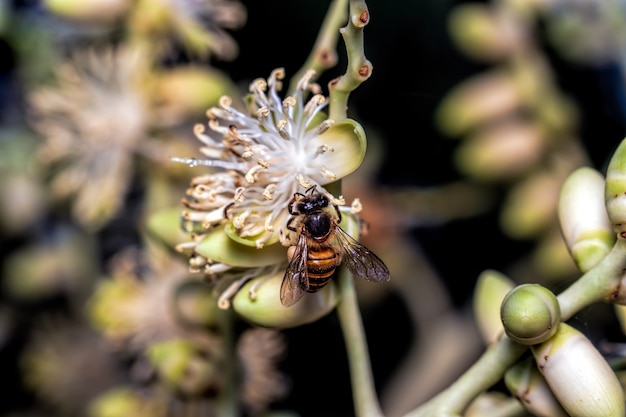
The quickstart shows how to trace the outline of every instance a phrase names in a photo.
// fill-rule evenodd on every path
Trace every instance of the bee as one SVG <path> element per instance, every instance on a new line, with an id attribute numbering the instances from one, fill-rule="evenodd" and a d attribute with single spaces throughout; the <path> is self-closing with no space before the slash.
<path id="1" fill-rule="evenodd" d="M 298 233 L 298 239 L 295 246 L 290 247 L 291 259 L 287 267 L 280 289 L 280 297 L 282 305 L 289 307 L 301 299 L 305 293 L 313 293 L 322 289 L 334 276 L 337 269 L 343 262 L 353 275 L 372 281 L 385 282 L 390 279 L 389 270 L 383 261 L 371 251 L 349 235 L 339 226 L 342 216 L 337 204 L 332 211 L 328 196 L 318 192 L 315 187 L 308 188 L 305 194 L 296 193 L 288 206 L 288 211 L 292 215 L 287 224 L 288 229 Z"/>

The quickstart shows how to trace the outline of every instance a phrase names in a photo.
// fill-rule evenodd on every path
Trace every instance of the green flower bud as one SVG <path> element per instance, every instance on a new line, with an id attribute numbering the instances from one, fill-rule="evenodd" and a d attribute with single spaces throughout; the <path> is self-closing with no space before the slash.
<path id="1" fill-rule="evenodd" d="M 503 330 L 502 323 L 500 319 L 500 310 L 502 302 L 509 291 L 515 287 L 514 282 L 504 275 L 494 270 L 486 270 L 479 275 L 474 292 L 473 303 L 473 309 L 479 330 L 484 341 L 488 344 L 495 342 Z"/>
<path id="2" fill-rule="evenodd" d="M 197 395 L 215 390 L 219 384 L 220 376 L 218 368 L 206 355 L 201 354 L 191 342 L 183 339 L 177 339 L 153 344 L 147 350 L 147 357 L 156 369 L 159 376 L 172 390 L 189 395 Z"/>
<path id="3" fill-rule="evenodd" d="M 503 229 L 509 236 L 519 239 L 535 238 L 543 234 L 554 222 L 554 214 L 557 208 L 557 198 L 562 182 L 561 178 L 549 171 L 537 171 L 515 185 L 506 199 L 501 215 L 500 222 Z"/>
<path id="4" fill-rule="evenodd" d="M 280 288 L 284 275 L 284 271 L 280 271 L 270 276 L 264 276 L 256 278 L 250 281 L 239 290 L 232 301 L 232 307 L 239 315 L 249 322 L 260 326 L 274 328 L 289 328 L 313 322 L 330 313 L 335 307 L 338 301 L 336 286 L 334 281 L 330 282 L 318 292 L 305 295 L 301 300 L 289 307 L 283 306 L 280 300 Z"/>
<path id="5" fill-rule="evenodd" d="M 550 389 L 532 357 L 513 366 L 505 373 L 504 378 L 505 383 L 508 389 L 534 417 L 568 417 L 568 415 L 562 407 Z"/>
<path id="6" fill-rule="evenodd" d="M 562 185 L 559 201 L 558 212 L 561 228 L 566 245 L 579 269 L 584 273 L 600 262 L 613 246 L 615 238 L 610 221 L 608 217 L 603 196 L 605 184 L 604 177 L 597 171 L 588 167 L 582 167 L 573 172 Z"/>
<path id="7" fill-rule="evenodd" d="M 543 342 L 553 336 L 557 329 L 560 318 L 560 307 L 555 295 L 546 288 L 538 284 L 522 284 L 509 292 L 502 303 L 501 310 L 501 319 L 506 333 L 512 340 L 525 345 L 531 345 Z"/>
<path id="8" fill-rule="evenodd" d="M 89 417 L 126 417 L 130 416 L 141 417 L 157 417 L 163 414 L 157 404 L 150 404 L 143 396 L 137 395 L 133 389 L 124 387 L 117 387 L 102 394 L 92 401 L 90 405 L 87 413 Z"/>
<path id="9" fill-rule="evenodd" d="M 616 233 L 623 237 L 626 237 L 626 139 L 624 139 L 617 148 L 610 161 L 607 170 L 605 188 L 605 200 L 608 216 Z"/>
<path id="10" fill-rule="evenodd" d="M 565 323 L 561 323 L 555 335 L 548 340 L 531 348 L 533 354 L 540 370 L 555 396 L 563 407 L 571 417 L 621 417 L 625 416 L 624 395 L 623 389 L 616 375 L 602 355 L 582 333 Z"/>
<path id="11" fill-rule="evenodd" d="M 450 18 L 450 31 L 457 45 L 468 55 L 476 58 L 489 60 L 500 59 L 512 53 L 523 39 L 523 32 L 518 25 L 511 23 L 505 13 L 498 13 L 486 5 L 477 3 L 473 4 L 462 4 L 454 8 Z"/>
<path id="12" fill-rule="evenodd" d="M 459 147 L 455 157 L 456 164 L 461 171 L 474 178 L 485 181 L 500 181 L 507 178 L 514 178 L 527 171 L 538 162 L 545 146 L 545 137 L 541 129 L 534 125 L 527 123 L 512 122 L 481 130 L 475 135 L 464 141 Z"/>

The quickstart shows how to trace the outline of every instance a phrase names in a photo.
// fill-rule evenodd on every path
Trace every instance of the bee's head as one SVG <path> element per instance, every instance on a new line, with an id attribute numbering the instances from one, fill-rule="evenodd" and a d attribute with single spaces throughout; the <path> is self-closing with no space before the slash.
<path id="1" fill-rule="evenodd" d="M 307 196 L 300 201 L 297 206 L 298 211 L 303 214 L 308 214 L 325 209 L 329 204 L 329 199 L 325 195 L 318 193 L 314 193 L 313 195 Z"/>

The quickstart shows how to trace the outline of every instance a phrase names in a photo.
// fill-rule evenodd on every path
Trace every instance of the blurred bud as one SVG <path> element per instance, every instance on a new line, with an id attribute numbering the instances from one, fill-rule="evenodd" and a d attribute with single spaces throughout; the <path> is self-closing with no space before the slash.
<path id="1" fill-rule="evenodd" d="M 542 234 L 553 224 L 557 207 L 557 198 L 561 184 L 561 178 L 550 172 L 540 171 L 531 175 L 524 180 L 516 184 L 507 197 L 502 210 L 500 220 L 501 226 L 506 234 L 514 238 L 521 239 L 534 238 Z"/>
<path id="2" fill-rule="evenodd" d="M 614 229 L 621 237 L 626 238 L 626 138 L 618 146 L 610 160 L 607 170 L 605 186 L 605 200 L 608 216 Z"/>
<path id="3" fill-rule="evenodd" d="M 79 0 L 44 0 L 43 5 L 51 12 L 61 17 L 78 21 L 84 23 L 111 23 L 121 18 L 124 13 L 128 10 L 133 2 L 130 0 L 91 0 L 87 1 Z"/>
<path id="4" fill-rule="evenodd" d="M 508 369 L 504 376 L 504 380 L 507 388 L 533 416 L 540 417 L 568 417 L 568 415 L 554 396 L 543 376 L 538 369 L 536 363 L 531 357 Z"/>
<path id="5" fill-rule="evenodd" d="M 4 233 L 17 234 L 22 232 L 39 220 L 43 218 L 47 205 L 44 187 L 28 174 L 16 171 L 14 172 L 2 172 L 2 176 L 0 176 L 0 225 Z"/>
<path id="6" fill-rule="evenodd" d="M 525 38 L 524 25 L 509 14 L 503 13 L 497 13 L 497 9 L 488 7 L 483 4 L 461 4 L 453 10 L 449 23 L 451 35 L 459 48 L 471 57 L 489 60 L 503 59 L 521 46 Z"/>
<path id="7" fill-rule="evenodd" d="M 209 108 L 217 105 L 221 96 L 233 94 L 235 88 L 230 79 L 224 74 L 216 70 L 207 67 L 193 66 L 175 67 L 160 75 L 156 93 L 158 102 L 161 107 L 160 110 L 165 117 L 176 120 L 186 117 L 191 117 L 202 114 Z"/>
<path id="8" fill-rule="evenodd" d="M 502 332 L 503 328 L 500 316 L 500 310 L 502 302 L 505 297 L 515 286 L 514 282 L 504 275 L 494 270 L 485 270 L 479 275 L 474 292 L 473 303 L 473 308 L 478 327 L 484 341 L 488 344 L 495 342 Z"/>
<path id="9" fill-rule="evenodd" d="M 560 307 L 555 295 L 546 288 L 538 284 L 522 284 L 510 291 L 502 302 L 501 317 L 505 331 L 512 340 L 525 345 L 533 345 L 549 339 L 557 330 L 560 319 Z"/>
<path id="10" fill-rule="evenodd" d="M 558 228 L 550 228 L 545 234 L 540 237 L 531 253 L 531 262 L 533 267 L 536 267 L 538 272 L 547 280 L 551 282 L 560 283 L 564 280 L 579 275 L 579 271 L 563 239 L 563 236 Z"/>
<path id="11" fill-rule="evenodd" d="M 523 102 L 523 98 L 508 72 L 495 70 L 493 71 L 475 76 L 455 87 L 443 100 L 437 111 L 437 123 L 442 132 L 451 136 L 461 135 L 476 125 L 481 124 L 487 121 L 499 119 L 503 116 L 512 112 L 521 106 Z"/>
<path id="12" fill-rule="evenodd" d="M 181 339 L 176 339 L 152 344 L 147 350 L 147 357 L 155 368 L 162 381 L 174 391 L 193 396 L 214 393 L 219 387 L 219 382 L 222 378 L 219 368 L 205 353 L 201 352 L 189 341 Z"/>
<path id="13" fill-rule="evenodd" d="M 515 178 L 526 172 L 540 160 L 545 146 L 544 136 L 540 128 L 534 124 L 516 122 L 498 123 L 486 129 L 482 129 L 475 135 L 464 141 L 459 147 L 455 159 L 457 165 L 461 171 L 477 179 L 489 181 L 500 181 L 504 179 Z"/>
<path id="14" fill-rule="evenodd" d="M 558 212 L 562 233 L 568 248 L 577 266 L 582 272 L 586 272 L 602 260 L 612 247 L 615 239 L 611 224 L 607 214 L 604 198 L 604 191 L 605 183 L 604 178 L 598 171 L 588 167 L 582 167 L 573 172 L 563 184 L 559 199 Z"/>
<path id="15" fill-rule="evenodd" d="M 625 413 L 623 389 L 616 375 L 602 355 L 582 333 L 565 323 L 561 323 L 555 335 L 548 340 L 536 346 L 530 347 L 540 370 L 555 396 L 563 407 L 571 417 L 622 417 Z"/>
<path id="16" fill-rule="evenodd" d="M 316 293 L 307 293 L 301 300 L 289 307 L 283 306 L 280 299 L 280 287 L 286 271 L 282 270 L 270 276 L 264 276 L 256 278 L 250 281 L 239 290 L 232 301 L 233 309 L 242 317 L 251 323 L 264 327 L 277 328 L 289 328 L 313 322 L 330 313 L 335 307 L 338 300 L 335 282 L 332 281 Z"/>
<path id="17" fill-rule="evenodd" d="M 126 417 L 130 416 L 139 417 L 159 417 L 164 416 L 164 412 L 155 404 L 150 403 L 142 396 L 133 391 L 131 388 L 119 387 L 110 390 L 102 394 L 92 402 L 88 412 L 88 417 Z"/>

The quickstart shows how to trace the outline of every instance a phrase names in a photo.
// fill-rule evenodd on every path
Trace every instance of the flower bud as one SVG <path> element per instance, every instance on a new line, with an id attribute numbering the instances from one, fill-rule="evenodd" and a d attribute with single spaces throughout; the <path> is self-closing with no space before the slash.
<path id="1" fill-rule="evenodd" d="M 536 346 L 530 347 L 539 368 L 555 396 L 563 407 L 571 417 L 623 417 L 625 413 L 623 390 L 616 375 L 602 355 L 584 335 L 574 328 L 561 322 L 555 335 L 548 340 Z"/>
<path id="2" fill-rule="evenodd" d="M 159 405 L 155 403 L 151 404 L 144 395 L 140 395 L 130 387 L 117 387 L 101 394 L 91 402 L 87 413 L 88 417 L 120 417 L 135 416 L 137 417 L 158 416 L 162 414 L 159 410 Z"/>
<path id="3" fill-rule="evenodd" d="M 524 239 L 535 238 L 543 234 L 545 230 L 554 224 L 554 214 L 557 208 L 557 198 L 562 182 L 560 177 L 549 171 L 537 171 L 515 185 L 508 195 L 503 208 L 500 220 L 501 226 L 506 234 L 517 239 Z"/>
<path id="4" fill-rule="evenodd" d="M 239 290 L 232 301 L 232 307 L 239 315 L 249 322 L 260 326 L 274 328 L 290 328 L 316 321 L 331 312 L 335 307 L 338 301 L 336 286 L 333 280 L 316 293 L 307 293 L 296 303 L 289 307 L 283 306 L 280 299 L 280 289 L 285 271 L 280 271 L 270 276 L 264 276 L 256 278 L 250 281 Z"/>
<path id="5" fill-rule="evenodd" d="M 480 131 L 463 142 L 459 147 L 455 157 L 456 164 L 461 171 L 474 178 L 486 181 L 499 181 L 503 179 L 514 178 L 526 172 L 539 161 L 545 146 L 545 136 L 539 127 L 529 123 L 510 122 L 498 124 Z"/>
<path id="6" fill-rule="evenodd" d="M 516 287 L 507 294 L 501 306 L 501 319 L 506 333 L 512 340 L 525 345 L 531 345 L 543 342 L 551 337 L 556 332 L 560 318 L 560 307 L 555 295 L 546 288 L 538 284 L 524 284 Z"/>
<path id="7" fill-rule="evenodd" d="M 473 310 L 478 327 L 484 341 L 488 344 L 495 342 L 503 330 L 502 323 L 500 319 L 500 310 L 502 301 L 510 290 L 514 288 L 515 284 L 506 276 L 494 270 L 485 270 L 479 275 L 474 292 L 473 303 Z"/>
<path id="8" fill-rule="evenodd" d="M 603 177 L 598 171 L 588 167 L 582 167 L 571 173 L 563 184 L 559 199 L 558 213 L 562 232 L 566 245 L 579 269 L 584 273 L 600 262 L 609 251 L 613 245 L 615 237 L 608 217 L 604 200 L 604 192 L 605 182 Z"/>
<path id="9" fill-rule="evenodd" d="M 540 372 L 535 362 L 531 357 L 509 368 L 504 376 L 504 381 L 508 389 L 534 417 L 569 417 L 553 394 L 543 376 Z"/>
<path id="10" fill-rule="evenodd" d="M 608 216 L 615 232 L 621 236 L 626 238 L 626 139 L 624 139 L 617 148 L 609 162 L 607 170 L 605 186 L 605 202 Z"/>

